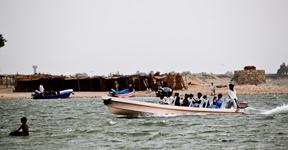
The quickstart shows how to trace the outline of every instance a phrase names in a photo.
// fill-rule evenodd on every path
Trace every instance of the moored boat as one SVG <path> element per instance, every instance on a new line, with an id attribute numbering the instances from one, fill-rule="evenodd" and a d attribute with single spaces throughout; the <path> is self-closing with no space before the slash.
<path id="1" fill-rule="evenodd" d="M 117 97 L 122 98 L 130 97 L 134 96 L 135 92 L 135 89 L 131 88 L 132 89 L 127 88 L 129 89 L 125 89 L 120 91 L 116 91 L 113 89 L 110 91 L 108 95 L 113 97 Z"/>
<path id="2" fill-rule="evenodd" d="M 156 92 L 156 96 L 158 97 L 163 96 L 167 96 L 172 95 L 173 91 L 173 89 L 169 87 L 159 87 L 157 91 Z"/>
<path id="3" fill-rule="evenodd" d="M 240 114 L 244 113 L 243 109 L 228 109 L 222 108 L 224 109 L 206 108 L 190 107 L 178 106 L 166 105 L 154 103 L 144 102 L 131 100 L 127 99 L 111 97 L 103 97 L 103 102 L 108 108 L 112 114 L 125 116 L 128 117 L 134 117 L 152 115 L 198 115 L 219 114 L 225 114 L 229 115 Z"/>
<path id="4" fill-rule="evenodd" d="M 61 99 L 65 98 L 69 98 L 72 93 L 73 93 L 73 89 L 65 89 L 67 90 L 63 90 L 58 92 L 43 92 L 43 93 L 37 90 L 34 90 L 36 91 L 32 94 L 32 98 L 35 99 L 57 99 L 61 98 Z"/>

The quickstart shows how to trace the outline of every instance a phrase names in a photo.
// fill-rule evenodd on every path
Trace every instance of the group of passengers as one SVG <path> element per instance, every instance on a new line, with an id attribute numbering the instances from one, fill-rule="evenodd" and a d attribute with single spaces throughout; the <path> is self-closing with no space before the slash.
<path id="1" fill-rule="evenodd" d="M 161 95 L 160 98 L 160 104 L 166 104 L 176 106 L 194 107 L 205 108 L 236 108 L 234 109 L 239 108 L 237 101 L 236 91 L 234 90 L 234 86 L 233 84 L 229 84 L 228 97 L 227 95 L 226 101 L 224 101 L 223 96 L 220 92 L 217 96 L 213 96 L 213 99 L 208 99 L 208 97 L 200 92 L 199 91 L 195 97 L 193 94 L 186 94 L 185 93 L 184 98 L 179 96 L 179 93 L 175 93 L 173 97 L 172 94 L 172 92 L 167 94 L 168 95 Z"/>

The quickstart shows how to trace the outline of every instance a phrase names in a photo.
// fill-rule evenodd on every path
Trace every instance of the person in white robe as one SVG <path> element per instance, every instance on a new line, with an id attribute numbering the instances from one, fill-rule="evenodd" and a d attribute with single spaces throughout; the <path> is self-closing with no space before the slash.
<path id="1" fill-rule="evenodd" d="M 228 93 L 228 97 L 227 101 L 226 108 L 232 108 L 232 107 L 236 109 L 239 108 L 237 95 L 236 93 L 236 89 L 235 91 L 234 86 L 233 84 L 229 84 L 228 88 L 229 86 Z"/>

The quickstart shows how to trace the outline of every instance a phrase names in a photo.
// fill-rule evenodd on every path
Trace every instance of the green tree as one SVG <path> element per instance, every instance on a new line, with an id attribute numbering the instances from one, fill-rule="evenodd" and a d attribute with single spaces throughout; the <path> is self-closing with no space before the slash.
<path id="1" fill-rule="evenodd" d="M 0 47 L 2 47 L 6 44 L 4 43 L 8 41 L 7 40 L 6 41 L 2 35 L 1 33 L 0 36 Z"/>
<path id="2" fill-rule="evenodd" d="M 286 66 L 284 62 L 279 66 L 281 67 L 277 70 L 277 74 L 280 75 L 287 75 L 288 73 L 288 65 Z"/>

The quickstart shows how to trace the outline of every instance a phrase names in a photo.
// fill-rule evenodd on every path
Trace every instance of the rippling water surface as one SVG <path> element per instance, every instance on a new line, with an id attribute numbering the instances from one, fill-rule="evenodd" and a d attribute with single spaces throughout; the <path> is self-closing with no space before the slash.
<path id="1" fill-rule="evenodd" d="M 101 99 L 77 99 L 55 100 L 4 100 L 0 101 L 0 149 L 105 149 L 288 149 L 288 95 L 261 95 L 259 96 L 240 96 L 241 99 L 249 102 L 250 106 L 247 110 L 247 114 L 235 116 L 221 116 L 217 115 L 203 116 L 174 116 L 152 117 L 130 119 L 118 117 L 110 113 L 103 104 Z M 9 132 L 16 129 L 20 126 L 20 118 L 24 116 L 28 117 L 28 124 L 30 128 L 30 137 L 12 137 L 8 136 Z M 134 98 L 135 100 L 146 101 L 155 101 L 155 98 Z"/>

